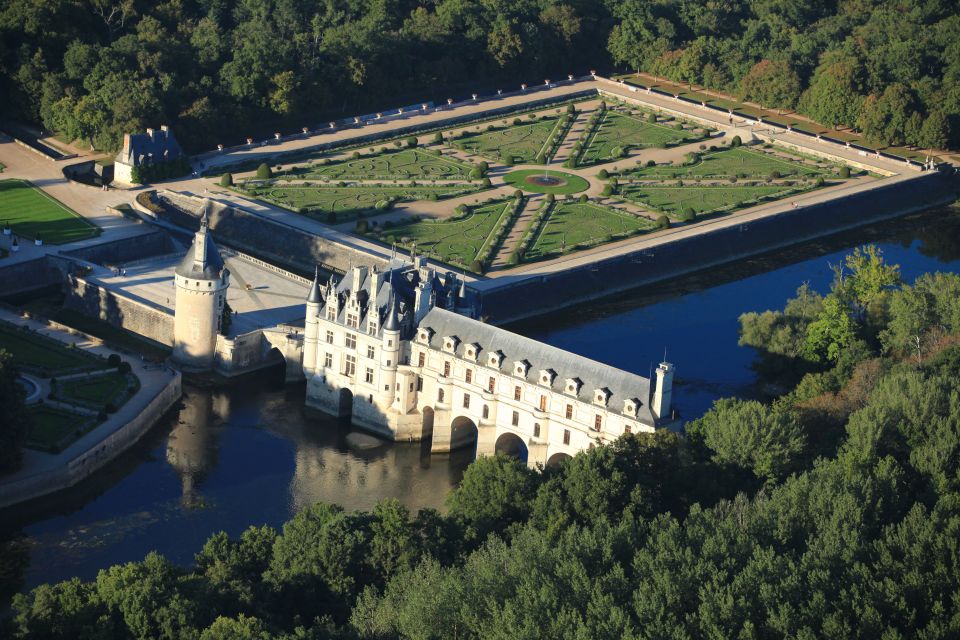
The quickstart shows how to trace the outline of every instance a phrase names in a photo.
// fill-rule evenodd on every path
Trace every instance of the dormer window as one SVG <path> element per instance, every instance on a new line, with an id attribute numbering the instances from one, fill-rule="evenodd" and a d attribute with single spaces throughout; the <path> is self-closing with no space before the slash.
<path id="1" fill-rule="evenodd" d="M 504 356 L 504 354 L 500 351 L 495 351 L 489 355 L 488 360 L 488 366 L 499 369 L 501 366 Z"/>
<path id="2" fill-rule="evenodd" d="M 578 395 L 582 385 L 582 382 L 578 378 L 574 378 L 565 380 L 565 384 L 564 388 L 565 392 L 571 395 Z"/>
<path id="3" fill-rule="evenodd" d="M 455 351 L 460 341 L 456 336 L 449 336 L 444 338 L 443 343 L 443 350 L 452 353 Z"/>
<path id="4" fill-rule="evenodd" d="M 522 377 L 526 377 L 530 367 L 530 363 L 525 360 L 514 362 L 514 366 L 513 370 L 515 375 Z"/>
<path id="5" fill-rule="evenodd" d="M 639 399 L 634 398 L 625 400 L 623 412 L 626 415 L 636 417 L 638 409 L 640 405 Z"/>
<path id="6" fill-rule="evenodd" d="M 376 334 L 377 330 L 377 324 L 375 320 L 371 320 L 368 324 L 368 333 L 371 334 Z"/>
<path id="7" fill-rule="evenodd" d="M 608 388 L 601 388 L 594 391 L 593 397 L 594 403 L 599 405 L 606 406 L 607 403 L 611 394 Z"/>
<path id="8" fill-rule="evenodd" d="M 424 344 L 428 344 L 433 334 L 433 330 L 429 328 L 419 328 L 417 335 L 417 341 Z"/>
<path id="9" fill-rule="evenodd" d="M 556 372 L 551 369 L 541 370 L 539 373 L 539 381 L 541 385 L 547 386 L 551 386 L 556 376 Z"/>
<path id="10" fill-rule="evenodd" d="M 466 346 L 464 353 L 466 358 L 476 361 L 480 351 L 479 345 L 475 343 Z"/>

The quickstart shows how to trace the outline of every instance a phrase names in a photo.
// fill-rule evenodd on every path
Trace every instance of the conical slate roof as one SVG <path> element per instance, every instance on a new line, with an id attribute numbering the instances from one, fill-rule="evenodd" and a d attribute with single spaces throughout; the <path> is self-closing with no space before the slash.
<path id="1" fill-rule="evenodd" d="M 396 296 L 391 289 L 390 298 L 390 303 L 383 326 L 383 331 L 400 331 L 400 326 L 397 315 L 396 302 Z"/>
<path id="2" fill-rule="evenodd" d="M 204 212 L 201 224 L 192 244 L 175 270 L 176 274 L 186 278 L 215 280 L 220 278 L 224 263 L 207 228 L 207 216 Z"/>
<path id="3" fill-rule="evenodd" d="M 322 303 L 323 301 L 320 293 L 319 276 L 319 272 L 318 267 L 315 267 L 315 277 L 306 301 L 308 303 Z"/>

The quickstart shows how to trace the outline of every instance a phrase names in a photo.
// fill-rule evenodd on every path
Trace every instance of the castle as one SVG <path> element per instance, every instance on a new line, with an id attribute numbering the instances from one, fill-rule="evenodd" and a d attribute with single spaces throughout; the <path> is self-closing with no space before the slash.
<path id="1" fill-rule="evenodd" d="M 306 404 L 335 415 L 389 439 L 401 441 L 429 441 L 431 452 L 445 452 L 462 447 L 474 447 L 478 455 L 508 452 L 534 465 L 548 465 L 626 433 L 650 431 L 669 418 L 674 365 L 661 362 L 652 381 L 476 320 L 465 282 L 452 273 L 439 274 L 420 256 L 413 264 L 393 262 L 384 270 L 353 265 L 341 279 L 322 282 L 316 272 L 305 301 L 303 328 L 285 332 L 287 341 L 296 346 L 294 358 L 287 356 L 287 366 L 300 369 L 307 382 Z M 173 360 L 188 369 L 209 370 L 223 364 L 231 341 L 219 335 L 230 276 L 209 234 L 205 215 L 192 245 L 177 268 Z"/>

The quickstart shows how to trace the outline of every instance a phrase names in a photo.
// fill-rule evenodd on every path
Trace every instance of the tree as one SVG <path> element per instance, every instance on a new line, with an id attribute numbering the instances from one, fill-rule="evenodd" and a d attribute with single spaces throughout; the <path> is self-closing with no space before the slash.
<path id="1" fill-rule="evenodd" d="M 500 15 L 491 26 L 488 35 L 487 50 L 500 67 L 504 67 L 518 59 L 523 52 L 523 43 L 520 37 L 513 30 L 514 25 L 512 21 Z"/>
<path id="2" fill-rule="evenodd" d="M 718 464 L 733 465 L 751 471 L 757 478 L 771 485 L 796 468 L 797 463 L 806 446 L 805 436 L 795 414 L 778 410 L 758 402 L 732 399 L 717 400 L 711 409 L 703 417 L 688 424 L 685 431 L 693 442 L 702 444 L 711 451 L 713 460 Z"/>
<path id="3" fill-rule="evenodd" d="M 0 474 L 13 472 L 20 468 L 22 461 L 22 449 L 28 433 L 29 419 L 24 403 L 24 390 L 16 381 L 17 374 L 12 355 L 0 348 Z"/>
<path id="4" fill-rule="evenodd" d="M 791 108 L 795 105 L 800 93 L 800 79 L 789 63 L 784 60 L 762 60 L 753 66 L 740 82 L 740 94 L 743 100 L 751 100 L 760 104 L 775 107 L 779 110 Z"/>
<path id="5" fill-rule="evenodd" d="M 482 539 L 492 531 L 502 531 L 509 525 L 526 517 L 536 486 L 535 476 L 523 463 L 501 454 L 479 458 L 467 468 L 461 486 L 448 497 L 450 515 L 461 522 L 472 531 L 473 536 Z"/>
<path id="6" fill-rule="evenodd" d="M 904 84 L 894 83 L 885 89 L 880 96 L 871 95 L 864 101 L 857 124 L 867 138 L 879 144 L 897 146 L 905 144 L 909 140 L 916 141 L 920 133 L 912 117 L 915 112 L 915 101 L 911 92 Z"/>
<path id="7" fill-rule="evenodd" d="M 821 123 L 835 128 L 841 125 L 852 126 L 857 122 L 864 99 L 862 95 L 856 67 L 848 60 L 824 63 L 815 72 L 809 86 L 800 99 L 799 109 Z"/>
<path id="8" fill-rule="evenodd" d="M 219 616 L 200 636 L 200 640 L 273 640 L 276 636 L 268 632 L 266 625 L 260 620 L 254 617 L 250 617 L 240 614 L 236 619 Z"/>
<path id="9" fill-rule="evenodd" d="M 259 180 L 264 180 L 272 178 L 272 171 L 270 166 L 266 163 L 261 163 L 258 167 L 256 173 L 256 178 Z"/>
<path id="10" fill-rule="evenodd" d="M 949 121 L 941 110 L 933 110 L 924 121 L 919 133 L 918 144 L 923 147 L 930 149 L 942 149 L 946 148 L 950 140 L 951 134 Z"/>
<path id="11" fill-rule="evenodd" d="M 806 336 L 802 351 L 804 356 L 815 362 L 837 362 L 846 350 L 853 342 L 856 335 L 856 325 L 851 317 L 849 308 L 837 293 L 832 293 L 823 299 L 823 308 L 817 318 L 807 326 Z"/>

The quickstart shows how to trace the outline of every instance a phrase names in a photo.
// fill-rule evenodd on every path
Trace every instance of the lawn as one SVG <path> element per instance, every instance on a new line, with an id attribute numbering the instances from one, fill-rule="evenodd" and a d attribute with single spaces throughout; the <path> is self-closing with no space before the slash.
<path id="1" fill-rule="evenodd" d="M 24 180 L 0 180 L 0 222 L 8 223 L 15 233 L 32 239 L 40 236 L 46 244 L 61 244 L 84 239 L 98 235 L 100 230 L 54 199 Z"/>
<path id="2" fill-rule="evenodd" d="M 444 156 L 436 156 L 419 149 L 403 149 L 383 152 L 354 159 L 339 161 L 326 164 L 315 164 L 282 174 L 278 177 L 282 179 L 327 178 L 336 180 L 345 179 L 355 179 L 378 180 L 383 179 L 416 180 L 467 180 L 474 167 L 467 163 Z"/>
<path id="3" fill-rule="evenodd" d="M 377 203 L 389 200 L 397 201 L 426 200 L 433 196 L 437 198 L 476 191 L 479 187 L 471 185 L 384 187 L 365 186 L 355 187 L 293 186 L 280 186 L 269 185 L 252 189 L 250 194 L 292 210 L 308 214 L 324 216 L 328 222 L 343 222 L 364 212 L 376 209 Z M 330 214 L 335 215 L 335 220 L 330 220 Z"/>
<path id="4" fill-rule="evenodd" d="M 56 341 L 29 331 L 24 331 L 6 323 L 0 323 L 0 347 L 11 353 L 15 362 L 19 365 L 52 373 L 76 369 L 95 369 L 107 367 L 104 361 L 89 355 L 78 349 L 67 348 Z"/>
<path id="5" fill-rule="evenodd" d="M 589 183 L 586 179 L 565 172 L 542 169 L 512 171 L 504 176 L 504 181 L 508 184 L 529 192 L 538 193 L 549 193 L 560 195 L 578 193 L 589 188 Z M 558 181 L 556 185 L 546 184 L 539 184 L 532 180 L 540 177 Z"/>
<path id="6" fill-rule="evenodd" d="M 61 409 L 41 404 L 28 406 L 27 410 L 31 423 L 28 433 L 28 445 L 37 448 L 55 451 L 62 450 L 65 446 L 77 438 L 92 421 L 92 417 L 77 414 Z"/>
<path id="7" fill-rule="evenodd" d="M 538 155 L 547 151 L 546 144 L 560 121 L 560 117 L 550 116 L 489 131 L 468 132 L 450 144 L 469 152 L 476 153 L 497 160 L 503 155 L 509 155 L 515 164 L 534 164 Z"/>
<path id="8" fill-rule="evenodd" d="M 643 185 L 622 185 L 623 198 L 657 209 L 674 218 L 680 217 L 682 211 L 690 207 L 695 213 L 699 214 L 729 207 L 737 208 L 754 205 L 757 199 L 763 197 L 773 199 L 787 195 L 798 188 L 781 185 L 761 186 L 700 186 L 666 187 Z"/>
<path id="9" fill-rule="evenodd" d="M 598 125 L 590 134 L 579 160 L 579 165 L 588 165 L 616 160 L 615 150 L 658 145 L 670 146 L 686 141 L 693 141 L 701 137 L 687 129 L 679 130 L 667 125 L 650 123 L 640 118 L 625 114 L 612 109 L 606 109 Z"/>
<path id="10" fill-rule="evenodd" d="M 614 236 L 625 236 L 654 228 L 655 224 L 648 219 L 589 203 L 558 202 L 548 214 L 546 221 L 539 230 L 530 247 L 524 254 L 524 261 L 530 262 L 557 256 L 576 248 L 583 248 L 615 240 Z"/>
<path id="11" fill-rule="evenodd" d="M 112 372 L 107 374 L 84 378 L 67 380 L 58 383 L 58 395 L 65 398 L 93 404 L 102 405 L 109 403 L 115 403 L 126 391 L 128 387 L 128 377 L 118 372 Z"/>
<path id="12" fill-rule="evenodd" d="M 781 177 L 796 176 L 810 176 L 827 175 L 832 172 L 800 161 L 794 161 L 769 153 L 740 147 L 709 152 L 705 152 L 695 164 L 678 166 L 662 165 L 651 167 L 639 167 L 628 172 L 631 177 L 646 177 L 660 179 L 695 177 L 703 178 L 736 176 L 757 178 L 770 176 L 775 170 Z"/>
<path id="13" fill-rule="evenodd" d="M 471 208 L 466 215 L 443 220 L 430 221 L 424 220 L 399 225 L 383 231 L 378 237 L 384 242 L 409 248 L 415 243 L 418 252 L 431 255 L 447 263 L 458 264 L 468 269 L 491 240 L 491 236 L 501 221 L 505 222 L 509 217 L 515 202 L 503 200 Z"/>

